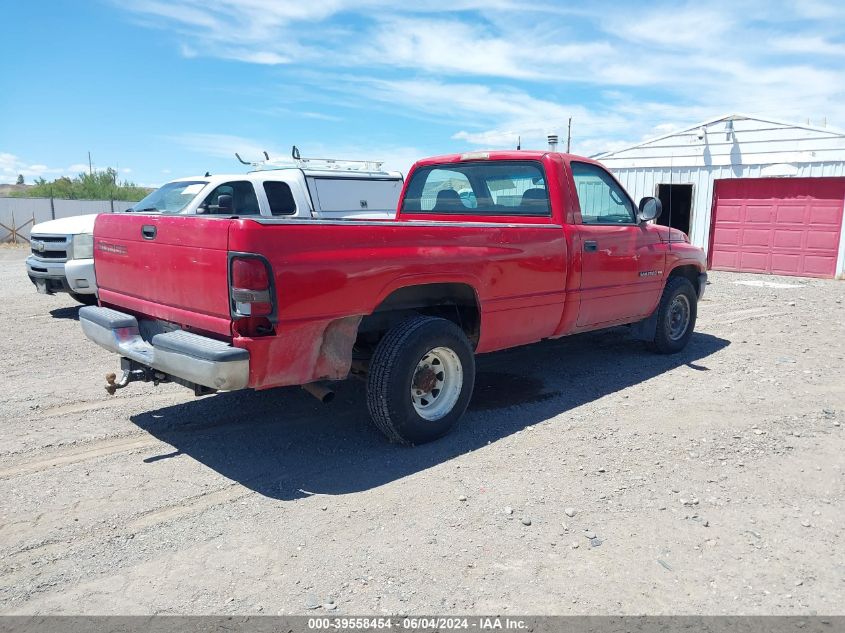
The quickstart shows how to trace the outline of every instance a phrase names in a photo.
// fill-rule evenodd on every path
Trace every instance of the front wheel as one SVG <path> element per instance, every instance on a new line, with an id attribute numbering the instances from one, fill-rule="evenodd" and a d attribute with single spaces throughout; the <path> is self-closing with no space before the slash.
<path id="1" fill-rule="evenodd" d="M 686 346 L 693 333 L 697 315 L 697 294 L 691 282 L 683 277 L 671 277 L 665 286 L 658 309 L 656 328 L 652 346 L 658 353 L 669 354 L 679 352 Z"/>
<path id="2" fill-rule="evenodd" d="M 474 352 L 463 331 L 450 321 L 440 318 L 419 316 L 407 319 L 387 332 L 377 346 L 370 365 L 367 384 L 367 401 L 369 412 L 376 426 L 391 440 L 403 444 L 420 444 L 435 440 L 448 433 L 465 411 L 471 397 L 475 378 Z"/>

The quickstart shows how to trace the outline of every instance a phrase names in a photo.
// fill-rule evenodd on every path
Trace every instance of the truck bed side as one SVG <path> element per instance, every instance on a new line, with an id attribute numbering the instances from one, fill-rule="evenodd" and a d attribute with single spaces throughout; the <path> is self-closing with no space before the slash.
<path id="1" fill-rule="evenodd" d="M 190 331 L 209 334 L 250 351 L 250 386 L 257 388 L 304 383 L 323 378 L 341 378 L 348 375 L 352 348 L 362 318 L 373 313 L 399 289 L 430 284 L 457 284 L 474 296 L 480 318 L 477 352 L 485 352 L 536 341 L 552 335 L 561 319 L 565 294 L 568 256 L 565 231 L 557 224 L 464 223 L 460 222 L 303 221 L 267 218 L 239 219 L 188 216 L 101 215 L 95 230 L 96 265 L 102 303 L 145 319 L 163 320 Z M 270 264 L 276 295 L 276 321 L 273 335 L 243 337 L 233 326 L 229 300 L 228 259 L 231 253 L 262 254 Z"/>
<path id="2" fill-rule="evenodd" d="M 446 283 L 466 285 L 477 297 L 481 320 L 477 352 L 485 352 L 539 340 L 552 335 L 560 319 L 565 296 L 567 250 L 563 228 L 552 224 L 513 225 L 508 224 L 413 222 L 297 222 L 265 220 L 234 220 L 229 247 L 232 251 L 262 253 L 272 265 L 278 300 L 276 336 L 253 338 L 236 337 L 233 344 L 250 348 L 252 387 L 302 383 L 319 378 L 342 378 L 348 371 L 348 362 L 327 363 L 327 357 L 348 358 L 360 318 L 371 314 L 396 291 L 404 287 Z"/>

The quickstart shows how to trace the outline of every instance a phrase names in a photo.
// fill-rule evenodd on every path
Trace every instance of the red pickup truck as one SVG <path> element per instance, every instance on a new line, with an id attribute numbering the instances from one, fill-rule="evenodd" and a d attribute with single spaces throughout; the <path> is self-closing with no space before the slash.
<path id="1" fill-rule="evenodd" d="M 406 181 L 395 220 L 298 220 L 277 216 L 103 214 L 97 219 L 93 238 L 100 305 L 80 309 L 80 323 L 87 337 L 122 357 L 123 376 L 107 376 L 110 393 L 132 381 L 179 382 L 202 394 L 223 390 L 302 385 L 316 395 L 331 395 L 325 382 L 356 375 L 366 380 L 368 409 L 376 425 L 393 441 L 415 445 L 445 435 L 465 411 L 472 394 L 476 354 L 623 324 L 661 353 L 679 352 L 690 340 L 706 279 L 704 254 L 681 232 L 649 222 L 661 214 L 659 200 L 645 197 L 637 206 L 610 173 L 597 162 L 572 155 L 540 151 L 491 151 L 429 158 L 415 163 Z"/>

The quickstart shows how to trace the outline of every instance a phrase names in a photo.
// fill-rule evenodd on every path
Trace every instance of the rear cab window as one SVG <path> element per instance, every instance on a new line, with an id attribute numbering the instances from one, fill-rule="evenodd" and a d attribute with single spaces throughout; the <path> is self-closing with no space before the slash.
<path id="1" fill-rule="evenodd" d="M 551 210 L 545 174 L 542 164 L 537 161 L 472 161 L 420 167 L 411 176 L 403 202 L 402 212 L 410 214 L 441 214 L 497 216 L 550 217 Z"/>
<path id="2" fill-rule="evenodd" d="M 290 187 L 287 183 L 279 181 L 264 181 L 263 188 L 266 195 L 271 214 L 275 216 L 292 215 L 296 214 L 296 205 L 293 194 Z"/>

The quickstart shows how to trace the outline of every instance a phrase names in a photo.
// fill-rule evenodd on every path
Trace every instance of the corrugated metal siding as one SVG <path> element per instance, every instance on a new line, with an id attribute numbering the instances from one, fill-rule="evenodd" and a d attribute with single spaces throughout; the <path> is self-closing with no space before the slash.
<path id="1" fill-rule="evenodd" d="M 131 206 L 133 202 L 102 200 L 75 200 L 53 199 L 52 208 L 50 198 L 26 198 L 0 197 L 0 223 L 8 226 L 23 227 L 19 234 L 29 239 L 31 225 L 49 220 L 88 214 L 112 212 L 112 206 L 115 211 L 122 211 Z M 10 233 L 0 227 L 0 242 L 7 241 Z"/>
<path id="2" fill-rule="evenodd" d="M 707 249 L 709 245 L 709 232 L 710 228 L 714 181 L 720 179 L 761 177 L 761 172 L 767 165 L 748 165 L 716 166 L 707 168 L 673 167 L 628 168 L 618 169 L 608 165 L 611 171 L 637 202 L 641 197 L 657 195 L 657 184 L 693 184 L 693 197 L 690 238 L 694 244 Z M 798 170 L 794 177 L 845 177 L 845 162 L 839 161 L 794 164 Z"/>

